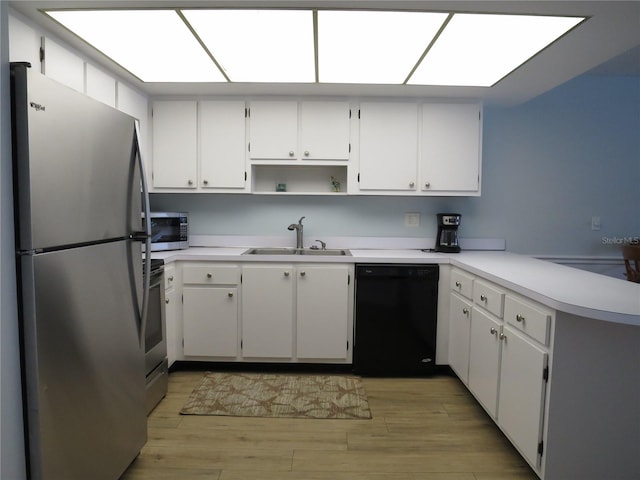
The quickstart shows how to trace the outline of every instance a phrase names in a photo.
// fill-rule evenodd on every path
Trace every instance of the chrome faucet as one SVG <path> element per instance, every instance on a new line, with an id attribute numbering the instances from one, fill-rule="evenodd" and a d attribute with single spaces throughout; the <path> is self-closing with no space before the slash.
<path id="1" fill-rule="evenodd" d="M 296 248 L 300 248 L 299 249 L 303 248 L 303 229 L 302 220 L 306 217 L 303 217 L 305 216 L 301 217 L 298 223 L 289 225 L 288 230 L 292 231 L 296 229 Z"/>

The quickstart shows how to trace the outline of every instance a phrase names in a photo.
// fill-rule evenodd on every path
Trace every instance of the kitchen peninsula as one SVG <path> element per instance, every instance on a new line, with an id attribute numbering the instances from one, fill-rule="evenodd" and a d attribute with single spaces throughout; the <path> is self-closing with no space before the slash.
<path id="1" fill-rule="evenodd" d="M 437 363 L 450 366 L 539 476 L 545 480 L 620 478 L 635 479 L 640 469 L 637 447 L 640 442 L 640 383 L 637 375 L 640 361 L 640 285 L 524 256 L 503 252 L 470 251 L 450 255 L 409 250 L 350 249 L 351 256 L 246 255 L 247 247 L 196 248 L 153 254 L 163 258 L 171 275 L 174 298 L 181 298 L 184 267 L 237 267 L 238 271 L 249 265 L 325 266 L 370 263 L 436 264 L 440 266 L 438 318 L 438 348 Z M 182 308 L 175 304 L 168 316 L 168 336 L 174 360 L 226 361 L 230 359 L 185 356 L 182 349 Z M 240 281 L 235 293 L 243 295 Z M 241 352 L 233 361 L 244 361 Z M 239 307 L 238 322 L 243 322 Z"/>

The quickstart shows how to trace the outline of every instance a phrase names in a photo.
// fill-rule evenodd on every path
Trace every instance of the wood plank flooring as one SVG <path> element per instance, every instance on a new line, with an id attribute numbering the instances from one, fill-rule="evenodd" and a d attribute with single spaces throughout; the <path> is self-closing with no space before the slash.
<path id="1" fill-rule="evenodd" d="M 179 371 L 169 374 L 169 394 L 150 415 L 148 425 L 148 442 L 121 480 L 423 480 L 537 480 L 536 476 L 457 378 L 445 375 L 419 379 L 363 378 L 373 416 L 373 420 L 330 420 L 251 418 L 212 416 L 180 416 L 178 412 L 204 373 Z"/>

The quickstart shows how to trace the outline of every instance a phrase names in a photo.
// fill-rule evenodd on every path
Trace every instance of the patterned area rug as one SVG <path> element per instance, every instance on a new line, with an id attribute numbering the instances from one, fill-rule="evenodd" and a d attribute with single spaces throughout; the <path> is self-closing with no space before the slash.
<path id="1" fill-rule="evenodd" d="M 366 394 L 360 378 L 350 376 L 324 375 L 293 375 L 271 374 L 229 373 L 216 373 L 206 372 L 201 383 L 192 393 L 180 412 L 184 415 L 209 415 L 306 418 L 323 419 L 372 419 Z"/>

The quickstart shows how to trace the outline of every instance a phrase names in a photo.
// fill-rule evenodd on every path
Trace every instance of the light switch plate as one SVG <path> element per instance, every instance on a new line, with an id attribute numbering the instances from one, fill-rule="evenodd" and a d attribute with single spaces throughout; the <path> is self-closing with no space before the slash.
<path id="1" fill-rule="evenodd" d="M 405 213 L 405 226 L 408 227 L 418 227 L 420 223 L 420 213 Z"/>
<path id="2" fill-rule="evenodd" d="M 592 216 L 591 223 L 591 230 L 594 231 L 599 231 L 601 228 L 601 220 L 599 216 Z"/>

